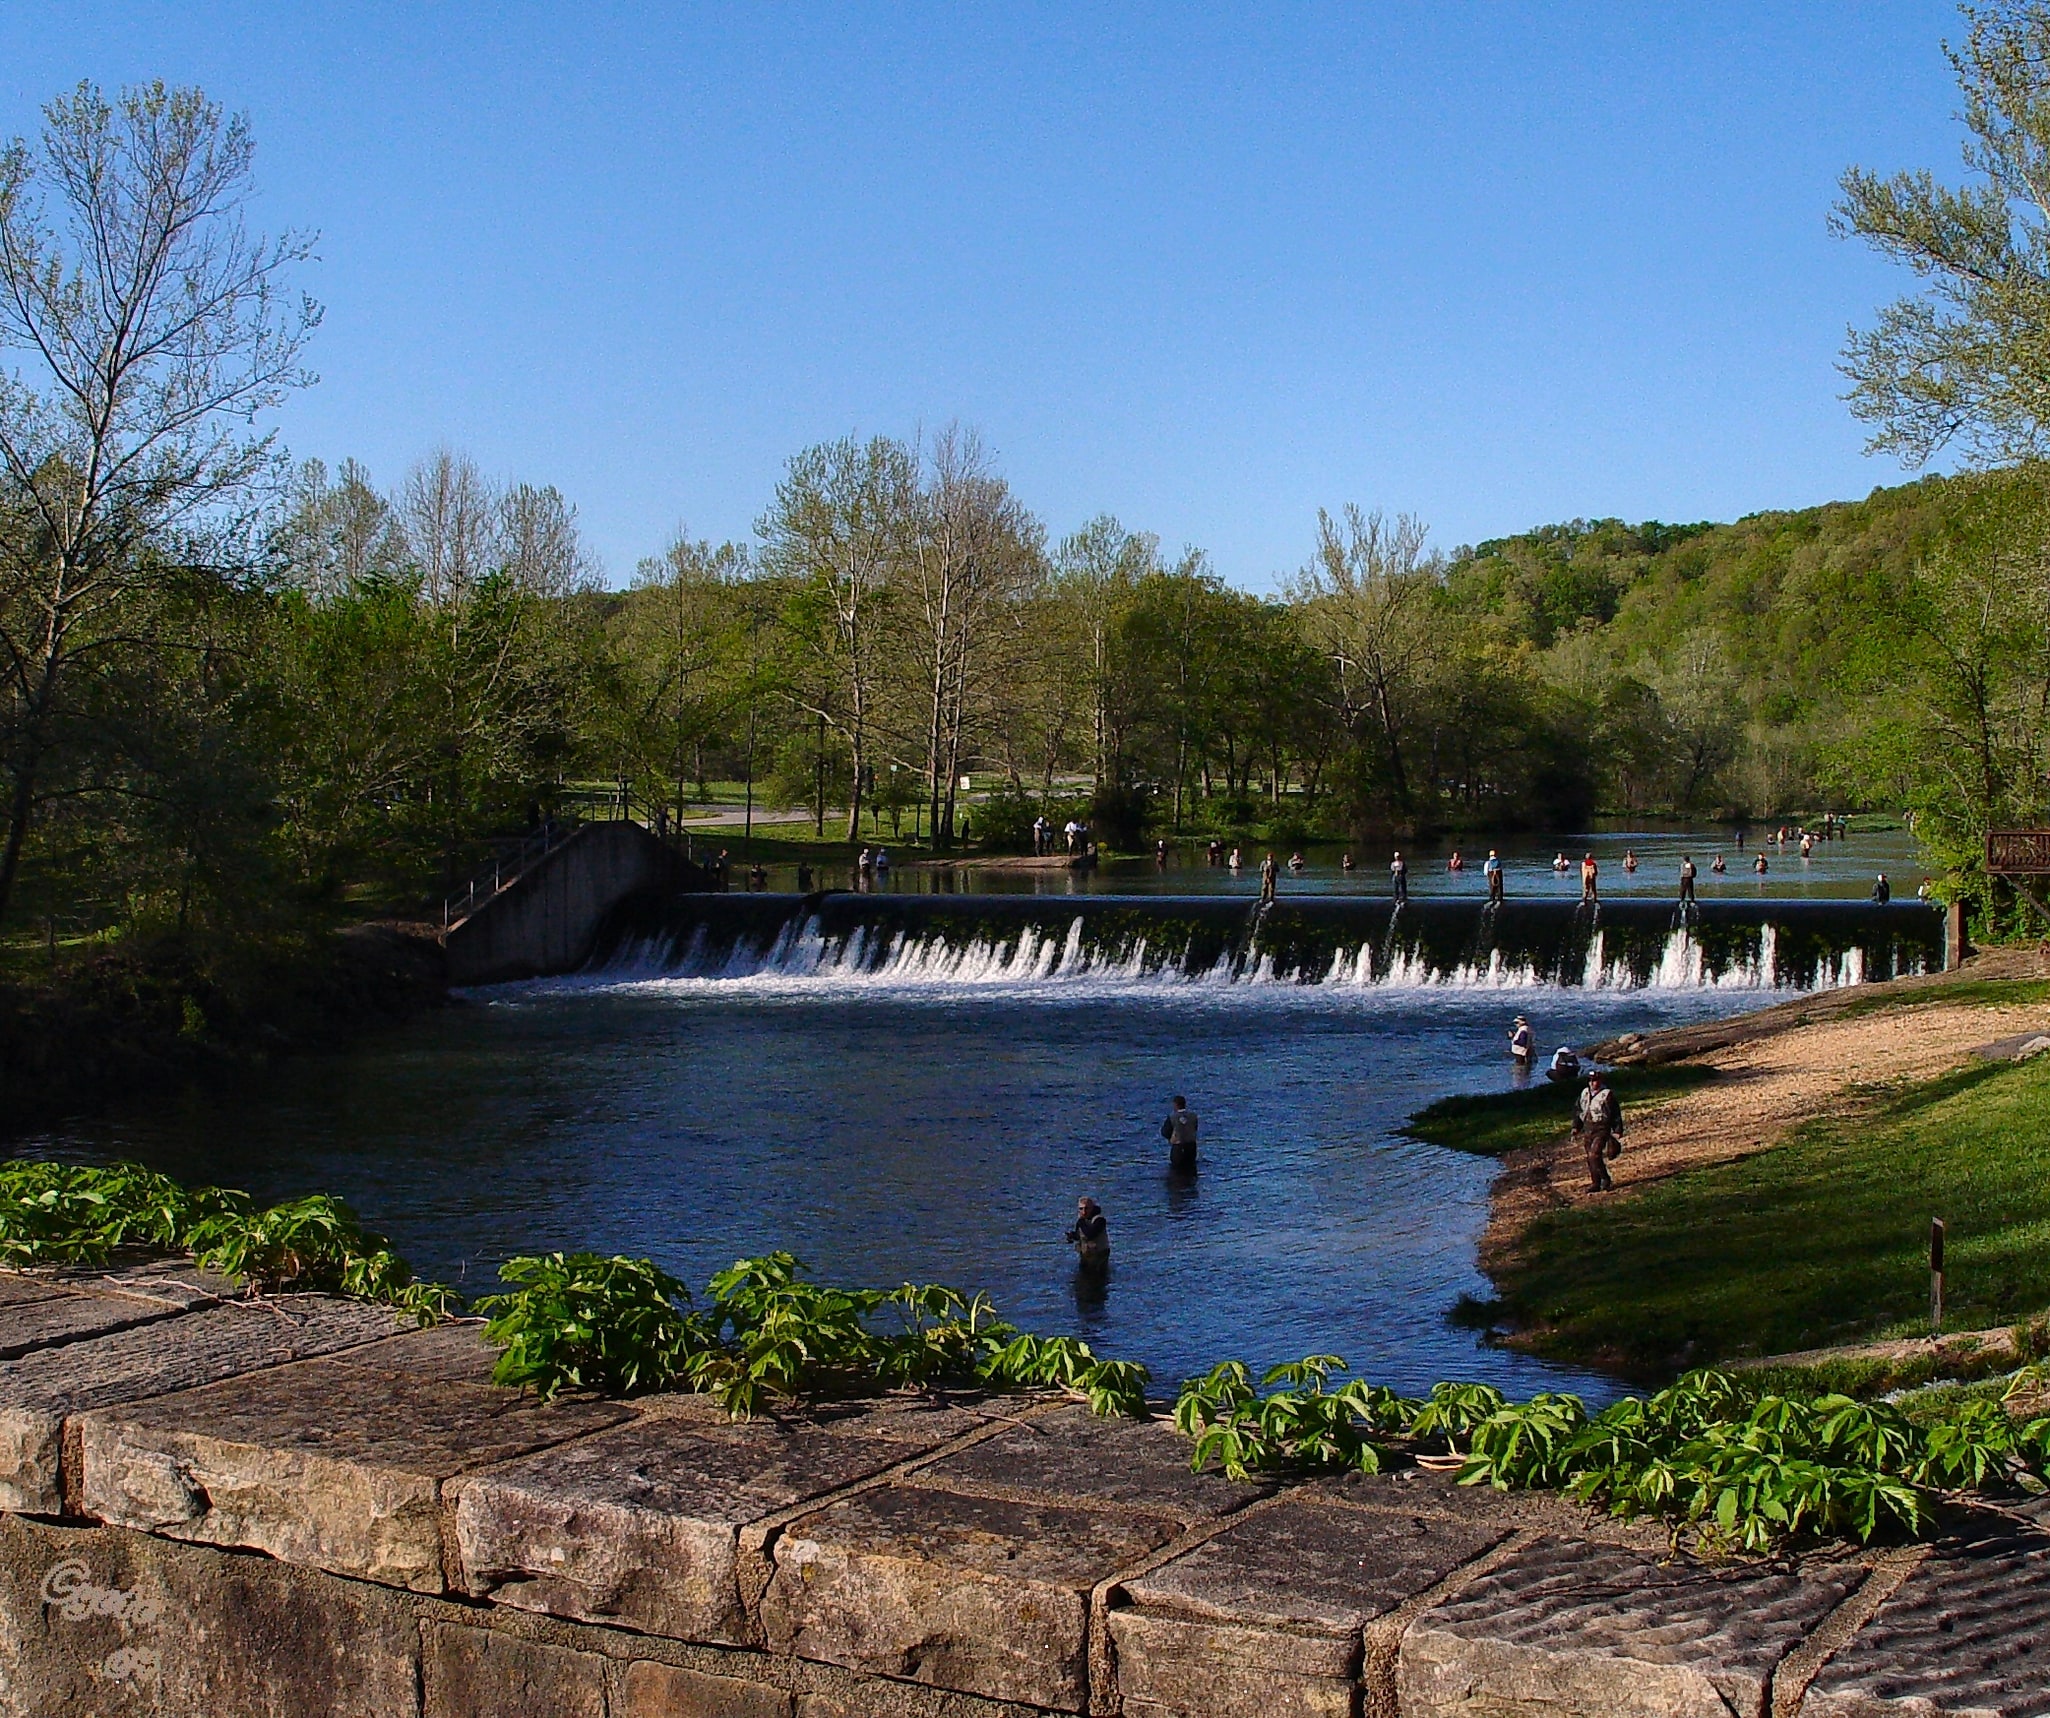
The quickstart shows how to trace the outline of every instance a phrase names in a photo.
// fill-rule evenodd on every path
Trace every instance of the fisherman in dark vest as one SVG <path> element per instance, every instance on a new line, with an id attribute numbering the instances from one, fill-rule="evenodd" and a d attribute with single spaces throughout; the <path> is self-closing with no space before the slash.
<path id="1" fill-rule="evenodd" d="M 1613 1185 L 1607 1166 L 1609 1160 L 1620 1155 L 1623 1126 L 1619 1102 L 1599 1071 L 1590 1073 L 1577 1105 L 1575 1131 L 1584 1153 L 1592 1192 L 1609 1191 Z"/>
<path id="2" fill-rule="evenodd" d="M 1097 1201 L 1087 1196 L 1079 1200 L 1076 1224 L 1066 1233 L 1066 1239 L 1075 1246 L 1079 1264 L 1086 1269 L 1097 1270 L 1107 1267 L 1110 1253 L 1106 1219 Z"/>
<path id="3" fill-rule="evenodd" d="M 1171 1112 L 1163 1122 L 1161 1132 L 1170 1145 L 1169 1167 L 1172 1174 L 1195 1174 L 1197 1159 L 1198 1115 L 1188 1108 L 1186 1097 L 1178 1095 L 1173 1098 Z"/>

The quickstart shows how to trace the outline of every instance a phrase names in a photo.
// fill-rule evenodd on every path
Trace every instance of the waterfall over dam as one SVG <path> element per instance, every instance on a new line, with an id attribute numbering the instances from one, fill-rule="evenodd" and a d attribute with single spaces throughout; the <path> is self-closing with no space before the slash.
<path id="1" fill-rule="evenodd" d="M 692 978 L 884 979 L 928 985 L 994 986 L 1079 980 L 1147 985 L 1374 985 L 1381 986 L 1809 989 L 1878 980 L 1937 969 L 1943 960 L 1942 917 L 1926 904 L 1796 900 L 1706 901 L 1683 912 L 1676 901 L 1626 897 L 1594 906 L 1563 900 L 1485 900 L 1298 897 L 1266 906 L 1212 896 L 953 896 L 830 893 L 810 895 L 651 894 L 625 904 L 606 925 L 587 971 Z"/>

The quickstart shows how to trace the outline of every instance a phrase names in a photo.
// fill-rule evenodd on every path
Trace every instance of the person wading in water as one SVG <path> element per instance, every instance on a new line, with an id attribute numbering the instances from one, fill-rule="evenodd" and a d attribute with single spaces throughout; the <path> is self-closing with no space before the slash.
<path id="1" fill-rule="evenodd" d="M 1390 867 L 1391 880 L 1394 900 L 1398 905 L 1406 903 L 1408 899 L 1408 870 L 1406 862 L 1399 851 L 1394 853 Z"/>
<path id="2" fill-rule="evenodd" d="M 1607 1165 L 1609 1160 L 1620 1155 L 1623 1126 L 1618 1099 L 1599 1072 L 1591 1072 L 1577 1104 L 1575 1133 L 1582 1147 L 1590 1180 L 1590 1191 L 1609 1191 L 1613 1186 Z"/>
<path id="3" fill-rule="evenodd" d="M 1580 869 L 1584 903 L 1593 903 L 1598 901 L 1598 887 L 1599 867 L 1591 852 L 1584 855 Z"/>
<path id="4" fill-rule="evenodd" d="M 1504 897 L 1504 885 L 1503 868 L 1497 850 L 1491 848 L 1483 868 L 1487 883 L 1490 904 L 1500 904 Z"/>
<path id="5" fill-rule="evenodd" d="M 1079 1199 L 1076 1223 L 1066 1234 L 1066 1240 L 1075 1246 L 1079 1263 L 1084 1269 L 1100 1270 L 1108 1266 L 1110 1251 L 1106 1220 L 1097 1201 L 1088 1197 Z"/>
<path id="6" fill-rule="evenodd" d="M 1259 898 L 1262 904 L 1271 904 L 1276 898 L 1279 868 L 1272 852 L 1268 852 L 1265 857 L 1260 868 L 1261 885 Z"/>
<path id="7" fill-rule="evenodd" d="M 1696 901 L 1696 868 L 1690 856 L 1684 856 L 1679 871 L 1679 900 L 1684 903 L 1690 903 Z"/>
<path id="8" fill-rule="evenodd" d="M 1188 1108 L 1186 1096 L 1176 1095 L 1172 1100 L 1171 1112 L 1162 1125 L 1161 1134 L 1170 1144 L 1169 1168 L 1172 1173 L 1190 1175 L 1196 1172 L 1199 1119 L 1196 1113 Z"/>

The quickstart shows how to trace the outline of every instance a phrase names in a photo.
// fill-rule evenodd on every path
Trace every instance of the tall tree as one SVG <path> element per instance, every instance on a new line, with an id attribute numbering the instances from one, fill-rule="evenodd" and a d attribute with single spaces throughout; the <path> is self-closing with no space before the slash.
<path id="1" fill-rule="evenodd" d="M 873 765 L 890 636 L 892 590 L 912 553 L 918 509 L 916 461 L 904 444 L 880 436 L 861 443 L 852 437 L 808 449 L 791 459 L 772 506 L 758 527 L 767 567 L 797 587 L 789 635 L 817 672 L 791 678 L 792 696 L 806 714 L 837 734 L 845 747 L 849 779 L 847 839 L 858 839 L 862 807 Z"/>
<path id="2" fill-rule="evenodd" d="M 1042 574 L 1043 530 L 997 473 L 974 432 L 950 426 L 932 447 L 906 583 L 911 599 L 906 605 L 918 663 L 924 715 L 928 807 L 935 846 L 952 844 L 959 770 L 967 740 L 972 697 L 984 688 L 983 671 L 1004 638 L 999 620 L 1028 594 Z"/>
<path id="3" fill-rule="evenodd" d="M 312 378 L 299 362 L 320 310 L 285 290 L 290 270 L 310 253 L 308 236 L 252 237 L 242 223 L 254 148 L 246 120 L 228 115 L 199 91 L 151 83 L 108 100 L 90 83 L 47 106 L 39 140 L 16 139 L 0 156 L 0 343 L 20 364 L 0 375 L 0 464 L 16 514 L 0 537 L 0 696 L 5 702 L 6 825 L 0 843 L 0 919 L 11 900 L 73 665 L 124 635 L 116 617 L 124 604 L 181 568 L 214 558 L 205 543 L 229 541 L 273 466 L 272 440 L 252 420 Z"/>
<path id="4" fill-rule="evenodd" d="M 1303 607 L 1306 630 L 1334 666 L 1342 724 L 1373 745 L 1394 811 L 1405 816 L 1414 811 L 1417 797 L 1408 750 L 1419 697 L 1437 639 L 1432 610 L 1439 583 L 1437 561 L 1426 554 L 1427 527 L 1410 515 L 1389 516 L 1348 505 L 1340 521 L 1320 509 L 1315 550 L 1311 562 L 1289 587 L 1292 597 Z"/>
<path id="5" fill-rule="evenodd" d="M 1955 441 L 1981 461 L 2000 462 L 2050 454 L 2050 4 L 2043 0 L 1997 0 L 1962 8 L 1969 29 L 1962 46 L 1946 46 L 1964 98 L 1964 164 L 1974 182 L 1944 186 L 1927 169 L 1884 176 L 1861 168 L 1847 170 L 1832 225 L 1839 234 L 1860 236 L 1922 278 L 1923 290 L 1885 307 L 1872 328 L 1852 333 L 1843 356 L 1852 412 L 1874 427 L 1870 445 L 1918 466 Z"/>

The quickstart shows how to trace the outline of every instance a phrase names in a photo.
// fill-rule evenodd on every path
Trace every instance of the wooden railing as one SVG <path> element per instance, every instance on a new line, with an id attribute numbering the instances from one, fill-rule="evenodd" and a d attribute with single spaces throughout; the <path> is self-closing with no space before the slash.
<path id="1" fill-rule="evenodd" d="M 1990 873 L 2003 876 L 2029 876 L 2050 875 L 2050 830 L 1997 830 L 1989 832 L 1986 838 L 1986 866 Z"/>

